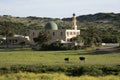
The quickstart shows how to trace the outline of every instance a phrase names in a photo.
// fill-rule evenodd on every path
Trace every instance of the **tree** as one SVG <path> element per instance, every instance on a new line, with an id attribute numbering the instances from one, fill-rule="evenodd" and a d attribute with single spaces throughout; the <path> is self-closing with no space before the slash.
<path id="1" fill-rule="evenodd" d="M 34 38 L 33 39 L 36 44 L 37 48 L 39 47 L 39 49 L 42 49 L 42 45 L 49 43 L 48 42 L 51 38 L 51 36 L 50 36 L 48 31 L 42 30 L 44 31 L 39 32 L 39 33 L 38 37 Z"/>
<path id="2" fill-rule="evenodd" d="M 84 40 L 84 44 L 87 46 L 92 47 L 99 46 L 101 43 L 101 34 L 100 30 L 97 26 L 91 25 L 89 26 L 88 26 L 85 32 L 86 32 L 83 36 Z"/>
<path id="3" fill-rule="evenodd" d="M 77 36 L 72 38 L 71 37 L 70 41 L 75 41 L 73 42 L 81 43 L 83 40 L 82 36 L 80 35 Z"/>
<path id="4" fill-rule="evenodd" d="M 13 27 L 12 22 L 8 21 L 2 21 L 4 22 L 0 22 L 0 30 L 1 34 L 5 36 L 6 38 L 6 46 L 8 49 L 8 41 L 7 43 L 8 37 L 10 37 L 14 35 L 14 32 L 12 27 L 12 25 Z"/>
<path id="5" fill-rule="evenodd" d="M 22 49 L 23 47 L 24 49 L 25 45 L 29 45 L 30 43 L 28 39 L 27 38 L 23 38 L 25 39 L 18 44 L 21 45 Z"/>
<path id="6" fill-rule="evenodd" d="M 50 39 L 51 38 L 48 32 L 46 31 L 43 31 L 39 32 L 39 33 L 38 37 L 34 38 L 34 41 L 41 44 L 41 43 L 48 42 Z"/>

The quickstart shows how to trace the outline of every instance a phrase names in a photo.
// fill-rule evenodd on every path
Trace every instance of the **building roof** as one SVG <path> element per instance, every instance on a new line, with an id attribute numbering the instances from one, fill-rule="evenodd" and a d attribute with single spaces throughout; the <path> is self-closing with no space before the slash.
<path id="1" fill-rule="evenodd" d="M 50 30 L 58 30 L 58 27 L 56 23 L 52 21 L 50 22 L 49 22 L 45 25 L 45 29 Z"/>

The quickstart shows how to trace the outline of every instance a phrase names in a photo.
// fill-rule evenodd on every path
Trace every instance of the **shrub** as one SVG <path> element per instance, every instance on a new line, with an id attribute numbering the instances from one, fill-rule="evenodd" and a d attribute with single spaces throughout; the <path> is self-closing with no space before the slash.
<path id="1" fill-rule="evenodd" d="M 10 66 L 10 68 L 4 67 L 0 68 L 0 74 L 13 73 L 17 73 L 21 71 L 23 72 L 27 72 L 42 73 L 57 72 L 62 72 L 66 74 L 66 75 L 75 76 L 87 75 L 96 76 L 111 75 L 119 75 L 120 73 L 120 66 L 105 66 L 97 65 L 81 66 L 65 65 L 53 65 L 55 66 L 51 65 L 14 65 Z"/>

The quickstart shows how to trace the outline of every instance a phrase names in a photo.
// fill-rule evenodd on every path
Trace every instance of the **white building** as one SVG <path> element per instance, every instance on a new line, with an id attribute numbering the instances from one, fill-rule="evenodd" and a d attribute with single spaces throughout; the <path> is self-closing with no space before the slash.
<path id="1" fill-rule="evenodd" d="M 49 30 L 48 31 L 51 36 L 51 40 L 48 42 L 52 42 L 51 43 L 60 40 L 58 41 L 66 42 L 64 43 L 70 42 L 70 39 L 77 36 L 78 35 L 80 35 L 80 30 L 77 30 L 76 19 L 76 17 L 74 13 L 73 15 L 72 21 L 72 25 L 71 29 L 65 29 L 59 30 L 57 24 L 52 21 L 46 24 L 45 29 L 45 30 Z M 30 33 L 30 38 L 31 44 L 35 44 L 34 43 L 33 37 L 34 38 L 38 37 L 39 33 L 41 30 L 31 30 Z"/>

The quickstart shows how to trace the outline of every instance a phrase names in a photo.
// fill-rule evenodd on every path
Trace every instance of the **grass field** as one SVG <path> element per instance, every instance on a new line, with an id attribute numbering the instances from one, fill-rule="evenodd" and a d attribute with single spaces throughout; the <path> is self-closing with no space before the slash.
<path id="1" fill-rule="evenodd" d="M 40 51 L 24 50 L 18 50 L 20 49 L 13 50 L 9 50 L 11 49 L 7 50 L 1 49 L 0 52 L 0 66 L 12 65 L 17 64 L 24 64 L 28 65 L 33 64 L 37 64 L 54 65 L 59 65 L 63 64 L 76 65 L 92 65 L 96 64 L 109 65 L 120 65 L 120 52 L 114 52 L 98 51 L 94 51 L 82 50 L 78 50 L 74 51 L 76 50 L 62 51 Z M 80 56 L 84 56 L 86 58 L 86 62 L 85 63 L 80 61 L 79 58 Z M 70 59 L 69 63 L 66 63 L 64 60 L 64 58 L 66 58 L 67 57 Z"/>
<path id="2" fill-rule="evenodd" d="M 50 74 L 46 73 L 42 74 L 28 73 L 24 73 L 20 72 L 16 74 L 14 73 L 12 74 L 0 75 L 0 80 L 120 80 L 120 76 L 119 75 L 117 76 L 112 75 L 106 76 L 102 76 L 96 77 L 90 76 L 84 75 L 86 76 L 76 76 L 78 77 L 67 76 L 61 73 L 52 73 Z"/>
<path id="3" fill-rule="evenodd" d="M 92 66 L 90 67 L 89 65 L 120 65 L 120 51 L 102 51 L 96 50 L 92 51 L 88 50 L 77 50 L 59 51 L 33 51 L 29 49 L 0 49 L 0 80 L 120 80 L 120 69 L 115 69 L 120 67 L 104 67 L 100 69 L 94 66 L 93 68 Z M 79 60 L 79 56 L 80 57 L 83 56 L 87 59 L 86 60 L 85 63 Z M 83 71 L 84 73 L 80 76 L 82 69 L 81 67 L 78 67 L 82 65 L 84 67 Z M 68 57 L 70 60 L 69 62 L 65 62 L 64 59 L 64 58 Z M 14 67 L 9 68 L 9 66 L 16 65 L 18 64 L 22 65 L 19 68 L 19 65 Z M 103 70 L 101 69 L 107 69 L 107 72 Z M 79 75 L 77 76 L 69 76 L 71 75 Z M 44 66 L 39 66 L 40 65 L 46 65 L 46 67 Z M 97 76 L 90 76 L 92 74 Z M 29 65 L 32 65 L 31 68 Z M 104 75 L 105 76 L 100 76 L 100 75 Z M 24 66 L 24 65 L 28 65 L 28 66 Z M 37 63 L 38 64 L 38 68 L 37 65 Z M 86 68 L 85 66 L 83 65 L 86 65 Z M 89 66 L 87 67 L 87 64 Z M 56 69 L 51 69 L 54 68 Z M 92 73 L 91 71 L 92 69 Z M 90 75 L 88 76 L 86 75 Z M 107 74 L 109 75 L 106 75 Z M 97 77 L 98 76 L 100 77 Z"/>

